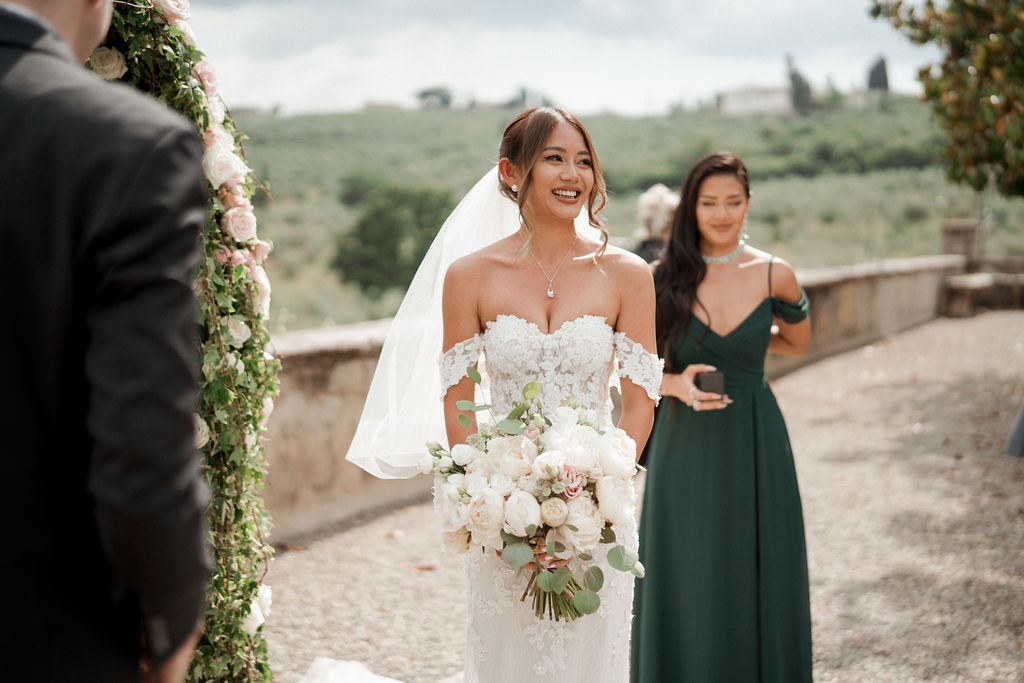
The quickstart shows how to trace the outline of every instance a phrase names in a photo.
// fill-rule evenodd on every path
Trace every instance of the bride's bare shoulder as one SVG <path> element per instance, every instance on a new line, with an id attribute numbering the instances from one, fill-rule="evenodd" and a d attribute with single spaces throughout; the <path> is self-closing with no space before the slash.
<path id="1" fill-rule="evenodd" d="M 644 282 L 652 279 L 650 265 L 641 257 L 620 247 L 609 245 L 604 253 L 600 258 L 600 263 L 617 281 L 633 283 Z"/>
<path id="2" fill-rule="evenodd" d="M 478 280 L 494 270 L 498 266 L 508 265 L 514 261 L 515 257 L 513 241 L 508 238 L 504 238 L 471 253 L 457 259 L 450 265 L 446 275 L 446 281 L 471 281 Z"/>

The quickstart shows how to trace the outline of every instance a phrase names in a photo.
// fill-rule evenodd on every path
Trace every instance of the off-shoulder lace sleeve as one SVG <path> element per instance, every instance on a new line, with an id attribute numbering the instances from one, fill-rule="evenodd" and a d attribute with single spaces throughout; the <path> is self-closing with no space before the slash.
<path id="1" fill-rule="evenodd" d="M 476 364 L 483 349 L 483 338 L 479 333 L 472 337 L 457 343 L 441 354 L 438 360 L 441 380 L 441 398 L 443 399 L 449 389 L 460 382 L 465 375 L 468 367 Z"/>
<path id="2" fill-rule="evenodd" d="M 659 391 L 662 379 L 664 361 L 655 354 L 648 351 L 640 344 L 632 340 L 624 332 L 616 332 L 614 336 L 615 353 L 619 364 L 618 373 L 620 377 L 627 377 L 636 385 L 643 389 L 657 403 L 660 399 Z"/>

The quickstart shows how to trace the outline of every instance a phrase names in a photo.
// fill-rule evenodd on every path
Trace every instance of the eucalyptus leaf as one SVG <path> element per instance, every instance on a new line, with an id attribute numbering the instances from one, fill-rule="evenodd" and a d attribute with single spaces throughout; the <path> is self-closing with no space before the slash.
<path id="1" fill-rule="evenodd" d="M 571 573 L 567 567 L 560 567 L 551 572 L 552 577 L 551 590 L 556 593 L 561 593 L 567 586 L 571 578 Z"/>
<path id="2" fill-rule="evenodd" d="M 581 553 L 577 555 L 578 559 L 585 562 L 593 561 L 593 556 L 588 553 Z"/>
<path id="3" fill-rule="evenodd" d="M 475 384 L 480 384 L 482 380 L 481 376 L 478 370 L 471 366 L 467 368 L 466 374 Z"/>
<path id="4" fill-rule="evenodd" d="M 526 527 L 526 531 L 527 537 L 532 537 L 536 533 L 537 529 L 537 525 L 531 524 Z"/>
<path id="5" fill-rule="evenodd" d="M 515 435 L 522 434 L 526 428 L 522 422 L 518 420 L 504 419 L 497 424 L 497 428 L 506 434 Z"/>
<path id="6" fill-rule="evenodd" d="M 505 545 L 519 544 L 523 543 L 525 539 L 521 537 L 515 536 L 501 529 L 500 533 Z"/>
<path id="7" fill-rule="evenodd" d="M 569 524 L 565 524 L 564 526 L 570 530 L 574 532 L 578 532 L 580 530 L 575 525 Z"/>
<path id="8" fill-rule="evenodd" d="M 594 566 L 587 569 L 584 575 L 584 587 L 594 591 L 599 591 L 603 586 L 604 578 L 603 571 L 598 566 Z"/>
<path id="9" fill-rule="evenodd" d="M 524 388 L 522 394 L 527 401 L 531 401 L 539 395 L 541 391 L 541 383 L 534 381 L 527 384 Z"/>
<path id="10" fill-rule="evenodd" d="M 614 530 L 610 527 L 605 527 L 601 532 L 601 543 L 612 543 L 616 541 L 616 536 Z"/>
<path id="11" fill-rule="evenodd" d="M 597 611 L 600 606 L 600 599 L 596 592 L 592 590 L 584 589 L 577 592 L 572 599 L 572 604 L 581 614 L 591 614 Z"/>
<path id="12" fill-rule="evenodd" d="M 555 578 L 553 572 L 545 570 L 543 570 L 537 573 L 536 584 L 539 589 L 548 592 L 554 592 L 554 582 Z"/>
<path id="13" fill-rule="evenodd" d="M 505 546 L 501 553 L 502 559 L 508 564 L 514 567 L 522 567 L 529 563 L 533 558 L 533 551 L 531 547 L 524 543 L 516 543 Z"/>
<path id="14" fill-rule="evenodd" d="M 621 571 L 630 571 L 638 564 L 639 558 L 636 552 L 628 549 L 625 546 L 619 545 L 609 550 L 607 557 L 610 566 Z"/>
<path id="15" fill-rule="evenodd" d="M 467 428 L 473 428 L 473 423 L 471 419 L 465 415 L 460 414 L 457 419 L 460 425 Z"/>
<path id="16" fill-rule="evenodd" d="M 456 406 L 459 410 L 468 411 L 474 411 L 476 408 L 476 402 L 469 400 L 459 400 L 456 402 Z"/>

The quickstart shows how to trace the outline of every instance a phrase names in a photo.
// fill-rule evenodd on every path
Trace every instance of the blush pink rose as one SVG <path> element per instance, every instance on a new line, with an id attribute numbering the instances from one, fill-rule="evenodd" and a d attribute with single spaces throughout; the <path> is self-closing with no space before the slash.
<path id="1" fill-rule="evenodd" d="M 230 259 L 231 265 L 235 266 L 242 265 L 246 265 L 252 258 L 245 252 L 241 250 L 235 250 L 231 255 Z"/>
<path id="2" fill-rule="evenodd" d="M 252 249 L 253 257 L 256 263 L 262 265 L 271 250 L 271 244 L 262 240 L 258 240 Z"/>
<path id="3" fill-rule="evenodd" d="M 203 59 L 198 62 L 193 68 L 192 73 L 203 86 L 208 96 L 215 96 L 219 87 L 219 80 L 213 67 L 207 60 Z"/>
<path id="4" fill-rule="evenodd" d="M 189 0 L 153 0 L 153 5 L 159 9 L 167 23 L 174 25 L 190 19 L 190 7 Z"/>
<path id="5" fill-rule="evenodd" d="M 222 265 L 228 263 L 231 259 L 232 255 L 230 251 L 226 248 L 222 248 L 216 250 L 213 255 L 216 262 Z"/>
<path id="6" fill-rule="evenodd" d="M 256 235 L 256 218 L 252 211 L 244 207 L 235 207 L 226 211 L 222 219 L 222 225 L 226 232 L 237 242 L 244 243 L 255 239 Z"/>

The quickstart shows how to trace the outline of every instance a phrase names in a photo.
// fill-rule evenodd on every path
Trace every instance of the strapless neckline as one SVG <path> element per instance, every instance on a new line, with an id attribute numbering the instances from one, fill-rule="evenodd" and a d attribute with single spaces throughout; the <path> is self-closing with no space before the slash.
<path id="1" fill-rule="evenodd" d="M 485 333 L 493 328 L 491 327 L 497 324 L 504 320 L 510 320 L 519 322 L 526 325 L 530 329 L 536 331 L 536 333 L 546 337 L 555 336 L 567 329 L 592 320 L 597 321 L 603 326 L 614 332 L 614 329 L 607 321 L 605 316 L 593 314 L 583 314 L 574 318 L 564 321 L 557 329 L 547 332 L 542 331 L 537 323 L 513 314 L 498 314 L 494 320 L 488 321 L 484 324 Z"/>

